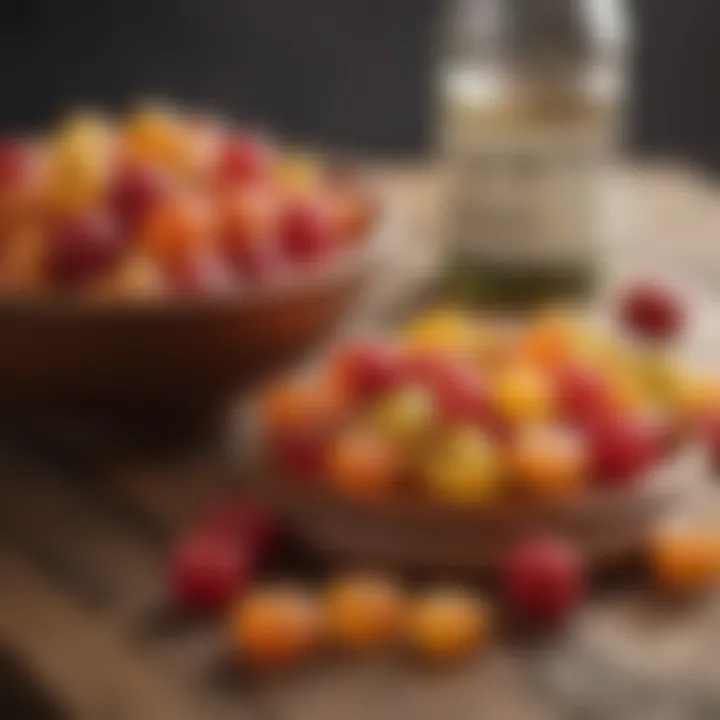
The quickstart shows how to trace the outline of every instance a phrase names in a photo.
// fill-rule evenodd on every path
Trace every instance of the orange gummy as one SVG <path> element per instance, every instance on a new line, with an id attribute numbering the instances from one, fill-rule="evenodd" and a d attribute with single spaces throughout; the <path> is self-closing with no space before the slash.
<path id="1" fill-rule="evenodd" d="M 263 667 L 282 667 L 305 658 L 319 645 L 323 632 L 323 625 L 318 604 L 312 596 L 302 590 L 288 586 L 255 589 L 238 603 L 231 615 L 231 631 L 241 656 L 248 664 Z"/>
<path id="2" fill-rule="evenodd" d="M 397 455 L 393 448 L 381 439 L 368 433 L 352 432 L 340 436 L 329 452 L 328 461 L 328 469 L 330 480 L 333 486 L 351 495 L 370 497 L 382 497 L 396 489 L 401 475 L 400 463 Z"/>
<path id="3" fill-rule="evenodd" d="M 517 364 L 507 366 L 498 373 L 494 389 L 496 406 L 503 417 L 514 423 L 533 423 L 547 419 L 555 411 L 555 398 L 545 375 L 537 368 L 528 364 Z"/>
<path id="4" fill-rule="evenodd" d="M 551 317 L 530 326 L 523 335 L 520 344 L 520 352 L 523 359 L 530 363 L 545 367 L 555 367 L 566 361 L 570 354 L 573 337 L 572 326 L 562 318 Z"/>
<path id="5" fill-rule="evenodd" d="M 129 158 L 156 163 L 166 167 L 175 167 L 184 153 L 184 148 L 188 141 L 189 134 L 188 129 L 174 113 L 166 109 L 158 107 L 148 107 L 142 109 L 129 119 L 124 136 L 124 152 Z"/>
<path id="6" fill-rule="evenodd" d="M 223 241 L 234 247 L 247 245 L 272 239 L 277 229 L 278 210 L 277 199 L 268 189 L 250 186 L 235 188 L 220 194 L 218 203 L 219 233 Z"/>
<path id="7" fill-rule="evenodd" d="M 675 594 L 684 594 L 696 592 L 705 588 L 720 579 L 720 532 L 706 529 L 683 528 L 662 531 L 657 534 L 649 548 L 649 559 L 652 572 L 658 584 L 664 589 Z"/>
<path id="8" fill-rule="evenodd" d="M 583 483 L 588 464 L 588 455 L 579 438 L 559 428 L 529 428 L 518 436 L 511 451 L 513 469 L 520 486 L 533 494 L 552 497 L 572 494 L 578 491 Z"/>
<path id="9" fill-rule="evenodd" d="M 339 420 L 344 411 L 345 405 L 342 393 L 334 386 L 329 383 L 312 382 L 305 384 L 284 384 L 272 386 L 263 393 L 260 399 L 260 410 L 261 420 L 268 430 L 279 430 L 299 427 L 305 425 L 327 424 Z"/>
<path id="10" fill-rule="evenodd" d="M 491 627 L 489 612 L 484 604 L 465 592 L 458 590 L 435 590 L 419 598 L 409 612 L 406 629 L 408 644 L 416 653 L 427 660 L 444 662 L 462 658 L 487 643 Z"/>
<path id="11" fill-rule="evenodd" d="M 389 578 L 368 573 L 358 573 L 336 579 L 328 588 L 325 599 L 325 612 L 329 635 L 333 641 L 340 645 L 354 649 L 365 649 L 378 646 L 392 641 L 397 638 L 401 629 L 405 608 L 405 598 L 399 586 Z"/>
<path id="12" fill-rule="evenodd" d="M 157 257 L 168 258 L 188 255 L 207 247 L 213 236 L 213 217 L 207 204 L 195 197 L 184 197 L 173 198 L 160 204 L 151 210 L 141 230 L 141 240 L 146 250 Z"/>

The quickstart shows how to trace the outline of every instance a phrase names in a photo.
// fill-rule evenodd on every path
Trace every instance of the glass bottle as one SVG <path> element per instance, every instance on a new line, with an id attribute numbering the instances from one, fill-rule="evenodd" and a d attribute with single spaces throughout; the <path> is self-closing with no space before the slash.
<path id="1" fill-rule="evenodd" d="M 446 284 L 451 295 L 477 304 L 523 305 L 582 297 L 591 292 L 598 277 L 599 212 L 602 199 L 601 179 L 613 130 L 613 105 L 619 89 L 613 31 L 606 23 L 613 0 L 464 0 L 457 9 L 447 59 L 442 68 L 441 142 L 448 172 Z"/>

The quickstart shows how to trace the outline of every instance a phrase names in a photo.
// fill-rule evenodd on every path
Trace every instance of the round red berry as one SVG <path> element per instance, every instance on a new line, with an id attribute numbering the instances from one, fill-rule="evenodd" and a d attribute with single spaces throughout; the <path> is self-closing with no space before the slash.
<path id="1" fill-rule="evenodd" d="M 538 537 L 521 542 L 506 555 L 501 570 L 503 591 L 511 607 L 521 618 L 534 624 L 555 624 L 567 618 L 584 596 L 586 587 L 585 574 L 581 557 L 571 544 L 551 537 Z"/>
<path id="2" fill-rule="evenodd" d="M 199 533 L 182 540 L 173 553 L 170 564 L 170 583 L 173 594 L 177 602 L 190 610 L 211 613 L 223 610 L 246 584 L 250 581 L 253 569 L 252 555 L 237 539 L 219 533 Z"/>
<path id="3" fill-rule="evenodd" d="M 444 420 L 451 423 L 468 424 L 484 423 L 492 415 L 492 405 L 488 387 L 477 371 L 449 361 L 439 364 L 430 385 L 433 391 L 437 408 Z"/>
<path id="4" fill-rule="evenodd" d="M 676 336 L 681 331 L 685 321 L 685 308 L 680 298 L 669 289 L 659 284 L 649 282 L 636 285 L 628 289 L 620 299 L 620 312 L 622 321 L 632 331 L 648 338 L 658 340 L 665 340 Z"/>
<path id="5" fill-rule="evenodd" d="M 331 219 L 329 215 L 319 204 L 301 199 L 295 199 L 287 204 L 281 214 L 279 231 L 281 246 L 285 254 L 290 260 L 301 263 L 311 262 L 325 258 L 330 254 L 333 248 L 333 236 Z"/>
<path id="6" fill-rule="evenodd" d="M 124 241 L 118 224 L 107 214 L 97 211 L 93 211 L 80 215 L 60 218 L 56 221 L 49 232 L 47 253 L 48 271 L 53 281 L 60 285 L 75 285 L 91 279 L 105 271 L 117 260 L 124 249 Z"/>
<path id="7" fill-rule="evenodd" d="M 269 171 L 268 150 L 262 141 L 248 136 L 238 135 L 227 141 L 220 151 L 218 169 L 218 177 L 222 182 L 233 183 L 244 183 L 261 181 L 266 179 Z"/>
<path id="8" fill-rule="evenodd" d="M 554 375 L 556 394 L 561 411 L 566 417 L 575 420 L 583 420 L 591 418 L 599 413 L 604 413 L 608 411 L 612 403 L 608 385 L 598 371 L 580 364 L 568 364 L 557 368 Z"/>
<path id="9" fill-rule="evenodd" d="M 229 499 L 218 503 L 206 510 L 199 524 L 199 532 L 205 535 L 214 535 L 237 540 L 254 553 L 263 556 L 270 552 L 276 543 L 279 535 L 279 526 L 276 516 L 266 508 L 248 499 Z"/>
<path id="10" fill-rule="evenodd" d="M 660 451 L 660 437 L 657 427 L 643 419 L 631 416 L 623 416 L 617 413 L 593 418 L 586 429 L 588 445 L 595 479 L 599 484 L 609 486 L 621 486 L 639 479 L 658 459 Z"/>
<path id="11" fill-rule="evenodd" d="M 163 199 L 166 193 L 166 185 L 163 177 L 154 169 L 145 165 L 127 163 L 119 168 L 109 190 L 109 200 L 110 206 L 124 229 L 128 231 L 134 231 L 141 225 L 151 208 Z"/>
<path id="12" fill-rule="evenodd" d="M 12 140 L 2 140 L 0 143 L 0 189 L 6 188 L 27 178 L 30 173 L 34 157 L 32 152 L 28 146 L 21 142 Z"/>
<path id="13" fill-rule="evenodd" d="M 359 399 L 370 399 L 394 389 L 400 385 L 405 378 L 405 370 L 402 355 L 391 347 L 380 343 L 358 342 L 343 348 L 336 356 L 334 362 L 340 383 L 347 388 L 352 396 Z"/>
<path id="14" fill-rule="evenodd" d="M 295 428 L 289 428 L 275 433 L 270 441 L 272 451 L 282 467 L 295 479 L 315 479 L 325 471 L 328 440 L 328 434 L 327 429 L 310 426 Z"/>

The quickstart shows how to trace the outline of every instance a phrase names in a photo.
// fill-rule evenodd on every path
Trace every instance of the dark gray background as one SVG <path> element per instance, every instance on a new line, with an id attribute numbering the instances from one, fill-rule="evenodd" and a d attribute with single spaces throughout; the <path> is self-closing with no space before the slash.
<path id="1" fill-rule="evenodd" d="M 631 106 L 628 115 L 628 139 L 630 147 L 645 154 L 678 156 L 696 160 L 717 170 L 720 166 L 720 4 L 717 0 L 630 0 L 634 23 L 634 51 L 631 64 L 632 82 Z"/>
<path id="2" fill-rule="evenodd" d="M 265 121 L 293 136 L 382 151 L 416 149 L 424 145 L 429 118 L 431 49 L 439 28 L 440 0 L 12 0 L 0 13 L 0 121 L 5 128 L 43 124 L 64 108 L 76 102 L 97 102 L 110 107 L 121 106 L 139 96 L 151 95 L 217 106 L 237 117 Z"/>
<path id="3" fill-rule="evenodd" d="M 432 120 L 432 74 L 443 12 L 451 3 L 440 0 L 6 0 L 0 11 L 0 126 L 6 130 L 45 124 L 66 107 L 78 102 L 92 102 L 118 109 L 139 95 L 155 95 L 216 106 L 236 117 L 268 122 L 289 136 L 375 152 L 423 152 Z M 636 151 L 687 156 L 720 167 L 720 0 L 628 0 L 635 22 L 631 105 L 627 123 L 628 146 Z"/>

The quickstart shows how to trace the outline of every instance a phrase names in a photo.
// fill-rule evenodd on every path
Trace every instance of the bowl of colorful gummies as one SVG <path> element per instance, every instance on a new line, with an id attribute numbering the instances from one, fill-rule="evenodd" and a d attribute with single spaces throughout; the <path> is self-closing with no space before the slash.
<path id="1" fill-rule="evenodd" d="M 377 247 L 376 204 L 366 181 L 354 168 L 333 164 L 313 154 L 284 149 L 271 139 L 218 118 L 148 105 L 117 121 L 87 111 L 71 114 L 46 136 L 0 141 L 0 384 L 3 394 L 78 397 L 219 397 L 300 354 L 331 329 L 356 298 L 366 279 Z"/>
<path id="2" fill-rule="evenodd" d="M 595 322 L 557 309 L 517 322 L 452 309 L 431 311 L 394 335 L 348 342 L 335 350 L 314 373 L 273 386 L 258 400 L 257 413 L 268 471 L 264 477 L 276 499 L 302 536 L 321 551 L 365 561 L 407 566 L 477 569 L 491 566 L 506 546 L 528 533 L 562 532 L 596 559 L 615 559 L 637 548 L 659 516 L 682 489 L 682 474 L 675 469 L 689 440 L 720 397 L 718 380 L 683 367 L 669 343 L 658 341 L 673 328 L 663 328 L 631 298 L 623 301 L 622 323 Z"/>

